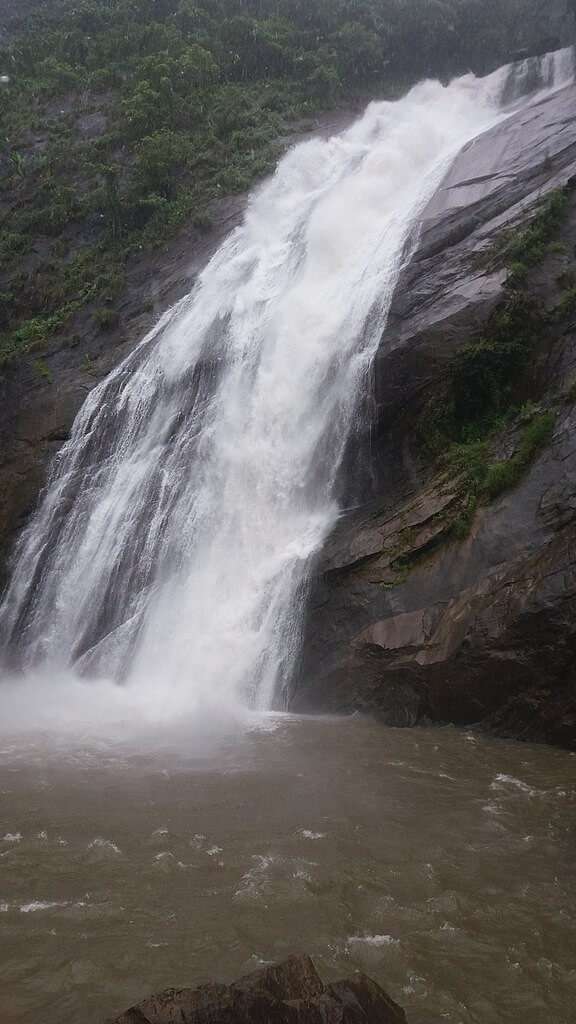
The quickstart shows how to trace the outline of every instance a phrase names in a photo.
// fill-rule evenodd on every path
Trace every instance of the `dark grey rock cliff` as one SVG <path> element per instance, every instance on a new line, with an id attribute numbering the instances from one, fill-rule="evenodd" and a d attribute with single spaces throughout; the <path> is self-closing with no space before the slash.
<path id="1" fill-rule="evenodd" d="M 430 394 L 440 391 L 457 353 L 479 330 L 503 296 L 507 272 L 486 257 L 505 228 L 526 222 L 545 193 L 570 181 L 576 173 L 576 88 L 571 86 L 491 129 L 462 152 L 424 216 L 419 248 L 401 278 L 375 367 L 370 437 L 365 437 L 361 463 L 367 467 L 362 506 L 342 519 L 328 545 L 313 583 L 303 662 L 290 702 L 294 710 L 375 711 L 391 725 L 406 726 L 422 721 L 480 723 L 501 733 L 576 747 L 576 461 L 575 425 L 576 317 L 545 317 L 561 300 L 563 284 L 576 268 L 576 199 L 571 197 L 562 236 L 526 284 L 542 312 L 545 325 L 533 359 L 526 398 L 543 402 L 555 415 L 554 437 L 516 488 L 478 509 L 466 540 L 452 539 L 459 484 L 442 468 L 431 469 L 421 457 L 418 435 Z M 520 425 L 512 423 L 499 442 L 512 451 Z M 398 561 L 409 568 L 398 576 Z"/>

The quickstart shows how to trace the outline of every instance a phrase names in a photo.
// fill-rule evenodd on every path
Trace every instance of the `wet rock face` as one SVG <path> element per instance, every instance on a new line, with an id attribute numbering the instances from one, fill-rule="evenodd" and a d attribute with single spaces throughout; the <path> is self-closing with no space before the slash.
<path id="1" fill-rule="evenodd" d="M 306 957 L 293 957 L 283 963 L 260 970 L 229 986 L 212 984 L 193 989 L 170 990 L 148 999 L 127 1011 L 110 1024 L 406 1024 L 405 1012 L 374 982 L 362 974 L 355 975 L 353 979 L 329 985 L 323 984 L 310 959 Z"/>
<path id="2" fill-rule="evenodd" d="M 458 349 L 469 339 L 501 300 L 507 272 L 486 259 L 486 253 L 497 243 L 503 231 L 525 222 L 537 202 L 548 192 L 564 184 L 576 174 L 576 86 L 571 86 L 511 117 L 465 146 L 423 215 L 418 249 L 399 283 L 374 370 L 376 406 L 373 425 L 382 433 L 394 423 L 404 408 L 444 375 Z"/>
<path id="3" fill-rule="evenodd" d="M 533 391 L 527 397 L 543 402 L 555 415 L 554 435 L 517 486 L 477 510 L 467 539 L 456 540 L 451 532 L 458 496 L 452 479 L 424 464 L 416 435 L 428 395 L 441 389 L 459 348 L 476 335 L 502 297 L 506 274 L 485 257 L 504 229 L 525 221 L 544 192 L 567 183 L 576 175 L 576 88 L 570 87 L 488 131 L 462 152 L 425 214 L 419 248 L 398 286 L 390 321 L 375 364 L 369 434 L 349 461 L 364 466 L 356 509 L 340 521 L 319 562 L 312 589 L 303 659 L 290 700 L 296 711 L 374 711 L 392 726 L 410 726 L 425 721 L 480 724 L 500 734 L 576 747 L 576 392 L 576 316 L 559 325 L 547 317 L 532 369 Z M 529 289 L 543 314 L 561 302 L 563 284 L 573 272 L 576 247 L 576 196 L 573 192 L 562 236 L 530 278 Z M 501 443 L 514 449 L 518 427 L 511 426 Z"/>

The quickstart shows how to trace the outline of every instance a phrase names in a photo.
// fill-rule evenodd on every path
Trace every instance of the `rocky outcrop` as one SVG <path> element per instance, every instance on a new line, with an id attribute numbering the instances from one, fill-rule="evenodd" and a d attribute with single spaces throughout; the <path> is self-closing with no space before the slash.
<path id="1" fill-rule="evenodd" d="M 283 963 L 259 970 L 231 985 L 211 984 L 194 989 L 169 990 L 145 1000 L 109 1024 L 407 1024 L 404 1012 L 376 983 L 359 973 L 349 980 L 324 986 L 309 957 L 293 957 Z"/>
<path id="2" fill-rule="evenodd" d="M 502 734 L 561 743 L 576 749 L 576 585 L 576 314 L 546 315 L 559 307 L 576 270 L 576 200 L 572 194 L 560 237 L 528 279 L 527 287 L 542 313 L 541 336 L 525 381 L 518 381 L 517 402 L 532 399 L 555 415 L 554 437 L 516 487 L 478 508 L 466 538 L 458 540 L 454 528 L 461 510 L 458 480 L 441 464 L 431 465 L 421 453 L 429 395 L 441 393 L 458 351 L 478 332 L 502 297 L 508 272 L 489 256 L 503 231 L 528 219 L 545 192 L 570 182 L 576 172 L 576 88 L 571 86 L 493 128 L 462 152 L 425 214 L 419 246 L 398 287 L 389 324 L 376 359 L 370 434 L 364 441 L 362 464 L 367 466 L 360 506 L 341 519 L 324 553 L 313 583 L 303 662 L 290 700 L 293 710 L 373 711 L 391 725 L 407 726 L 426 721 L 482 724 Z M 497 440 L 501 457 L 516 449 L 521 424 L 516 418 Z"/>

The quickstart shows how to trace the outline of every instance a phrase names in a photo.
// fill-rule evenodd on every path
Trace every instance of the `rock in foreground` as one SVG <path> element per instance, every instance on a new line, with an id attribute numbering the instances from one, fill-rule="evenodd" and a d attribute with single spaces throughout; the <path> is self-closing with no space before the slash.
<path id="1" fill-rule="evenodd" d="M 406 1024 L 405 1012 L 373 981 L 359 972 L 350 980 L 324 985 L 309 957 L 292 957 L 283 963 L 259 970 L 231 985 L 211 984 L 194 989 L 169 990 L 145 1000 L 127 1011 L 109 1024 Z"/>

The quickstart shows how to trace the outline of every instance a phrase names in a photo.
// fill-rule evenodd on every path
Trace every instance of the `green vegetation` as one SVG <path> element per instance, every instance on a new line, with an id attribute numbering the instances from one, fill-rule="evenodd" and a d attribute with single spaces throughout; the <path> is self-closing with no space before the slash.
<path id="1" fill-rule="evenodd" d="M 34 363 L 34 368 L 38 374 L 50 383 L 52 382 L 52 375 L 49 368 L 43 360 L 36 360 Z"/>
<path id="2" fill-rule="evenodd" d="M 113 329 L 119 322 L 119 315 L 117 311 L 109 308 L 97 308 L 94 313 L 94 319 L 100 329 L 105 331 Z"/>
<path id="3" fill-rule="evenodd" d="M 465 500 L 458 522 L 458 532 L 462 535 L 466 535 L 465 525 L 470 526 L 479 501 L 492 501 L 517 484 L 534 459 L 539 450 L 547 444 L 551 438 L 554 430 L 555 418 L 551 412 L 541 412 L 535 411 L 529 422 L 522 427 L 514 452 L 510 457 L 498 460 L 491 460 L 490 446 L 487 441 L 477 441 L 453 446 L 448 454 L 449 464 L 460 474 L 465 485 Z"/>
<path id="4" fill-rule="evenodd" d="M 391 95 L 421 76 L 496 65 L 516 43 L 526 0 L 287 0 L 36 0 L 31 12 L 13 19 L 8 42 L 0 53 L 0 74 L 9 79 L 0 85 L 0 366 L 43 344 L 88 302 L 108 311 L 101 328 L 110 329 L 113 306 L 122 290 L 127 260 L 146 247 L 161 244 L 187 219 L 201 232 L 210 227 L 209 203 L 222 194 L 244 190 L 274 166 L 281 136 L 314 113 L 360 96 Z"/>
<path id="5" fill-rule="evenodd" d="M 456 540 L 464 540 L 470 533 L 478 505 L 477 497 L 474 493 L 466 495 L 460 511 L 458 515 L 452 523 L 449 535 Z"/>
<path id="6" fill-rule="evenodd" d="M 572 286 L 565 291 L 562 295 L 560 301 L 553 311 L 553 318 L 557 320 L 562 320 L 576 311 L 576 286 Z"/>
<path id="7" fill-rule="evenodd" d="M 541 330 L 540 316 L 534 303 L 522 293 L 512 292 L 487 323 L 484 337 L 465 346 L 454 363 L 451 382 L 450 429 L 455 440 L 483 437 L 491 432 L 501 417 L 507 413 L 513 403 L 519 378 L 525 369 Z"/>
<path id="8" fill-rule="evenodd" d="M 436 400 L 426 410 L 426 432 L 423 438 L 426 447 L 433 457 L 446 457 L 456 469 L 464 459 L 469 460 L 472 472 L 485 444 L 517 411 L 516 397 L 529 365 L 531 355 L 541 334 L 542 318 L 532 300 L 522 292 L 512 291 L 489 319 L 480 338 L 462 347 L 451 365 L 446 390 L 440 401 Z"/>
<path id="9" fill-rule="evenodd" d="M 43 350 L 49 337 L 64 323 L 65 315 L 62 311 L 50 316 L 41 316 L 24 321 L 10 334 L 1 339 L 0 348 L 0 365 L 7 363 L 22 351 L 28 352 L 32 351 Z"/>
<path id="10" fill-rule="evenodd" d="M 518 483 L 540 449 L 550 441 L 554 430 L 555 418 L 552 413 L 546 412 L 537 417 L 527 426 L 522 431 L 518 448 L 512 457 L 506 460 L 492 463 L 488 466 L 483 486 L 483 492 L 489 500 L 493 500 L 505 491 L 514 487 Z"/>
<path id="11" fill-rule="evenodd" d="M 443 444 L 443 460 L 453 475 L 459 479 L 461 491 L 460 511 L 451 528 L 451 536 L 460 540 L 468 536 L 479 503 L 490 502 L 518 484 L 540 450 L 551 439 L 556 416 L 530 401 L 519 409 L 514 397 L 527 374 L 531 354 L 538 338 L 538 320 L 527 299 L 514 292 L 506 305 L 493 317 L 491 334 L 477 343 L 466 347 L 456 361 L 449 387 L 450 396 L 446 409 L 436 421 L 436 444 Z M 520 431 L 511 456 L 496 459 L 493 454 L 494 444 L 506 428 L 514 430 L 519 425 Z"/>
<path id="12" fill-rule="evenodd" d="M 567 214 L 569 195 L 565 189 L 550 194 L 542 204 L 528 226 L 505 235 L 492 257 L 509 269 L 505 298 L 486 323 L 481 336 L 462 347 L 452 364 L 444 394 L 427 405 L 423 419 L 427 427 L 421 432 L 424 449 L 459 481 L 460 492 L 459 513 L 448 529 L 451 538 L 464 539 L 469 533 L 479 504 L 492 501 L 518 484 L 541 448 L 548 443 L 553 433 L 555 416 L 530 400 L 521 404 L 520 397 L 532 388 L 532 360 L 549 324 L 576 311 L 576 286 L 571 274 L 559 282 L 567 286 L 558 305 L 551 314 L 546 314 L 523 287 L 530 270 L 538 265 L 551 250 L 559 245 L 556 237 Z M 494 452 L 503 436 L 513 431 L 517 439 L 508 458 L 496 458 Z M 576 384 L 567 395 L 567 401 L 576 391 Z"/>
<path id="13" fill-rule="evenodd" d="M 555 423 L 555 415 L 530 401 L 514 414 L 514 435 L 507 439 L 511 452 L 506 456 L 495 457 L 493 449 L 494 436 L 451 445 L 445 460 L 450 476 L 450 508 L 436 515 L 436 530 L 430 532 L 430 522 L 426 521 L 423 533 L 413 526 L 399 532 L 396 542 L 398 554 L 390 560 L 390 570 L 396 575 L 383 586 L 393 589 L 404 583 L 415 568 L 434 558 L 438 550 L 448 542 L 465 540 L 470 533 L 479 506 L 494 501 L 505 492 L 517 486 L 539 452 L 552 439 Z M 456 491 L 451 490 L 456 483 Z"/>
<path id="14" fill-rule="evenodd" d="M 528 227 L 513 232 L 505 236 L 499 249 L 499 256 L 509 269 L 509 285 L 518 286 L 524 281 L 530 269 L 540 263 L 553 245 L 559 245 L 554 239 L 564 220 L 568 203 L 568 194 L 564 189 L 553 191 L 542 204 L 540 209 Z"/>

